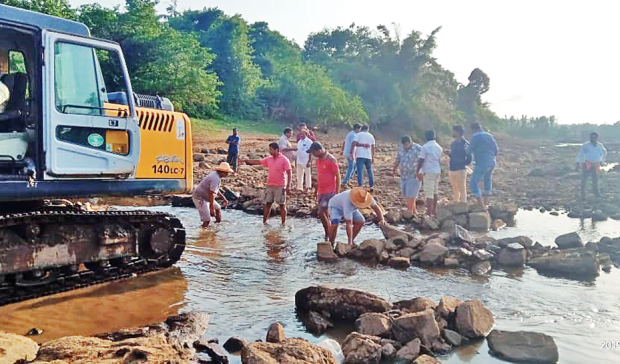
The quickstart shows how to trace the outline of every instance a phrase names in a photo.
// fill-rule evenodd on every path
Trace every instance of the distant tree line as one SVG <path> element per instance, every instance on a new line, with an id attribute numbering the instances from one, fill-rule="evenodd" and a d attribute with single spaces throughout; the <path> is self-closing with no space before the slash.
<path id="1" fill-rule="evenodd" d="M 155 0 L 127 0 L 124 7 L 105 8 L 96 3 L 73 8 L 64 0 L 0 0 L 2 3 L 79 21 L 86 24 L 94 36 L 117 41 L 122 47 L 135 91 L 139 93 L 166 96 L 181 110 L 193 117 L 226 117 L 257 120 L 266 118 L 294 122 L 338 125 L 367 122 L 378 128 L 388 126 L 418 132 L 430 128 L 446 132 L 456 123 L 482 122 L 490 129 L 511 131 L 528 136 L 562 131 L 554 118 L 499 118 L 480 97 L 490 89 L 490 77 L 477 67 L 472 71 L 466 85 L 459 83 L 451 72 L 443 68 L 433 55 L 439 27 L 426 36 L 415 30 L 404 37 L 395 24 L 391 28 L 381 25 L 375 29 L 354 25 L 323 30 L 310 35 L 302 48 L 263 22 L 249 24 L 239 15 L 230 16 L 215 8 L 178 12 L 175 0 L 170 3 L 164 15 L 157 15 Z M 104 59 L 101 67 L 115 67 Z"/>

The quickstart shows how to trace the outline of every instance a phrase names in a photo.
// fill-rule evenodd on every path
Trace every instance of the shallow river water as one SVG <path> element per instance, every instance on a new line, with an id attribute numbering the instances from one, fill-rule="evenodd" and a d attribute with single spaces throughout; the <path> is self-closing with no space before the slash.
<path id="1" fill-rule="evenodd" d="M 308 334 L 295 315 L 294 295 L 297 290 L 315 284 L 325 284 L 368 291 L 393 301 L 421 296 L 437 300 L 447 295 L 463 299 L 479 298 L 494 313 L 497 329 L 539 331 L 554 337 L 560 352 L 560 363 L 620 363 L 620 347 L 604 349 L 606 340 L 620 343 L 620 270 L 614 268 L 610 274 L 602 273 L 595 281 L 580 281 L 542 276 L 530 268 L 509 272 L 496 269 L 489 277 L 475 278 L 460 270 L 429 270 L 413 267 L 405 271 L 382 267 L 372 267 L 348 260 L 331 263 L 316 262 L 315 243 L 322 237 L 322 227 L 313 219 L 291 219 L 285 228 L 273 218 L 271 227 L 263 227 L 260 217 L 233 211 L 224 212 L 225 223 L 210 231 L 201 231 L 195 209 L 163 206 L 149 209 L 171 212 L 181 218 L 188 232 L 188 244 L 182 260 L 172 269 L 120 282 L 116 282 L 7 306 L 0 307 L 0 329 L 23 334 L 34 326 L 45 331 L 37 340 L 44 341 L 67 335 L 89 335 L 161 321 L 170 315 L 191 310 L 204 310 L 213 313 L 207 337 L 218 337 L 222 343 L 233 334 L 250 340 L 263 339 L 270 323 L 283 321 L 287 337 L 303 337 L 315 343 L 325 338 Z M 620 223 L 613 221 L 593 223 L 531 211 L 520 211 L 517 216 L 517 226 L 492 233 L 494 237 L 525 235 L 545 245 L 553 244 L 555 236 L 577 230 L 585 241 L 598 239 L 602 236 L 620 236 Z M 483 341 L 440 359 L 447 363 L 501 363 L 489 354 L 487 344 Z M 375 226 L 365 226 L 359 239 L 382 236 Z M 334 330 L 326 335 L 341 341 L 347 332 Z M 233 357 L 231 362 L 240 362 L 239 357 Z"/>

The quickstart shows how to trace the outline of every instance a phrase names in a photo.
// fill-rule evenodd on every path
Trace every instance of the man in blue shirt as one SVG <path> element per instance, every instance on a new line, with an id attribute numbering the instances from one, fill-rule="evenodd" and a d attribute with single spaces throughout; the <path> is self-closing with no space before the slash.
<path id="1" fill-rule="evenodd" d="M 397 169 L 400 165 L 401 189 L 402 195 L 406 200 L 408 209 L 413 215 L 417 215 L 417 208 L 416 201 L 421 185 L 416 176 L 418 160 L 421 152 L 422 147 L 418 144 L 413 142 L 409 136 L 403 136 L 401 139 L 402 145 L 399 149 L 393 169 L 393 175 L 395 178 Z"/>
<path id="2" fill-rule="evenodd" d="M 582 199 L 585 199 L 585 191 L 588 177 L 591 177 L 595 196 L 599 197 L 598 177 L 601 165 L 605 162 L 607 152 L 603 144 L 598 142 L 599 133 L 593 132 L 590 136 L 590 142 L 583 144 L 577 157 L 577 171 L 581 166 L 582 168 L 581 193 Z"/>
<path id="3" fill-rule="evenodd" d="M 472 193 L 478 200 L 481 206 L 486 209 L 489 203 L 489 197 L 492 192 L 492 177 L 493 171 L 496 165 L 496 157 L 498 153 L 498 147 L 495 138 L 489 133 L 484 131 L 479 123 L 474 123 L 471 125 L 472 135 L 469 146 L 466 153 L 474 156 L 475 166 L 470 182 L 470 186 Z M 478 184 L 482 179 L 484 183 L 484 190 L 481 194 Z"/>
<path id="4" fill-rule="evenodd" d="M 238 147 L 240 142 L 240 138 L 238 135 L 237 129 L 235 128 L 232 135 L 227 138 L 226 143 L 229 145 L 228 150 L 228 154 L 227 161 L 235 172 L 237 171 L 237 163 L 239 150 Z"/>
<path id="5" fill-rule="evenodd" d="M 345 139 L 343 146 L 342 154 L 347 160 L 347 170 L 343 181 L 342 183 L 345 187 L 352 176 L 354 172 L 356 164 L 353 155 L 353 147 L 352 145 L 356 135 L 361 130 L 361 125 L 357 123 L 353 125 L 353 129 L 348 133 Z"/>

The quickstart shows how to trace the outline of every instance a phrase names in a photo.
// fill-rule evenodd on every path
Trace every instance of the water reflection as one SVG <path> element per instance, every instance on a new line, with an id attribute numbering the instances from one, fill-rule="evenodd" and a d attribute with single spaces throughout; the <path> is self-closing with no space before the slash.
<path id="1" fill-rule="evenodd" d="M 32 338 L 42 342 L 69 335 L 90 335 L 103 333 L 127 327 L 133 327 L 160 322 L 169 316 L 177 314 L 184 305 L 184 295 L 187 289 L 188 282 L 183 276 L 179 268 L 171 268 L 164 271 L 152 273 L 131 279 L 99 285 L 60 294 L 0 307 L 0 326 L 2 330 L 24 334 L 32 328 L 42 329 L 44 334 Z"/>

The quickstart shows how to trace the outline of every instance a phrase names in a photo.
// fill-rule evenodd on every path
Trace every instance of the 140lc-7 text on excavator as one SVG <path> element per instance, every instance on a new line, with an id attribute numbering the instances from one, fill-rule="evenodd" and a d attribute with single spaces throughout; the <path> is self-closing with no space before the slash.
<path id="1" fill-rule="evenodd" d="M 89 30 L 84 24 L 6 6 L 0 4 L 0 90 L 5 100 L 0 100 L 0 305 L 128 276 L 169 266 L 179 260 L 185 245 L 185 232 L 179 220 L 169 214 L 141 211 L 86 211 L 77 205 L 50 202 L 68 197 L 152 194 L 189 191 L 193 188 L 191 129 L 190 120 L 185 114 L 174 111 L 171 103 L 166 98 L 137 95 L 133 92 L 121 49 L 116 43 L 90 37 Z"/>

